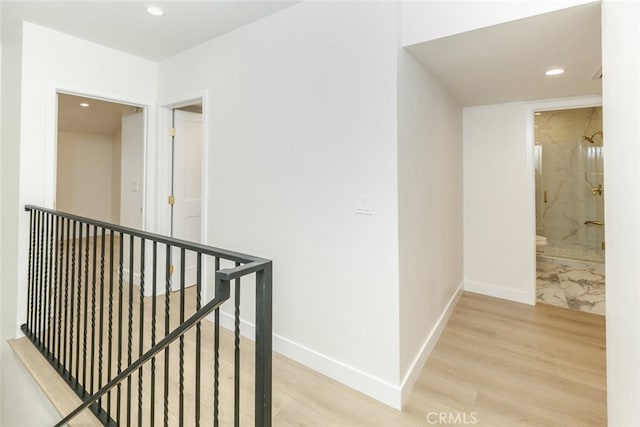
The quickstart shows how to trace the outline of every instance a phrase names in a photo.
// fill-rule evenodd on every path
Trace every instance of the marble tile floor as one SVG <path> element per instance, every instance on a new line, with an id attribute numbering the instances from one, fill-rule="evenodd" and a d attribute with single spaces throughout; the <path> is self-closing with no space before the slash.
<path id="1" fill-rule="evenodd" d="M 604 264 L 598 263 L 575 263 L 575 265 L 568 265 L 539 260 L 537 264 L 537 302 L 601 315 L 605 316 L 605 287 Z"/>

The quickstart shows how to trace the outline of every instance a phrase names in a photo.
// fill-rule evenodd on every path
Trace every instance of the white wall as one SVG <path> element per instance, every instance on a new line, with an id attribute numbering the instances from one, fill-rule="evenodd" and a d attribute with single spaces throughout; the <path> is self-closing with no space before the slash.
<path id="1" fill-rule="evenodd" d="M 17 271 L 15 267 L 18 261 L 17 243 L 18 233 L 16 225 L 19 212 L 15 207 L 18 199 L 18 190 L 17 181 L 20 131 L 21 103 L 20 95 L 22 59 L 22 36 L 14 34 L 11 38 L 4 38 L 2 48 L 2 114 L 0 166 L 1 174 L 1 193 L 0 204 L 2 208 L 0 226 L 1 243 L 0 248 L 0 271 L 2 283 L 0 292 L 0 426 L 39 426 L 52 425 L 57 417 L 52 406 L 15 356 L 6 341 L 14 337 L 16 332 L 16 303 L 18 290 L 15 284 L 17 280 Z"/>
<path id="2" fill-rule="evenodd" d="M 20 132 L 20 108 L 21 66 L 22 62 L 21 37 L 17 35 L 10 39 L 2 38 L 2 126 L 1 130 L 2 141 L 0 157 L 1 166 L 2 206 L 0 229 L 1 237 L 0 241 L 2 257 L 0 258 L 2 284 L 17 284 L 17 271 L 15 267 L 18 261 L 18 239 L 17 220 L 19 213 L 17 208 L 18 196 L 17 176 L 19 169 L 18 165 Z M 16 317 L 17 286 L 3 285 L 0 289 L 0 320 L 0 361 L 2 365 L 0 371 L 2 380 L 0 394 L 4 397 L 13 393 L 13 384 L 7 381 L 12 371 L 10 361 L 13 356 L 7 342 L 16 332 Z M 0 401 L 0 425 L 11 425 L 6 418 L 11 402 L 3 397 Z"/>
<path id="3" fill-rule="evenodd" d="M 592 3 L 599 0 L 517 0 L 501 1 L 471 0 L 430 0 L 426 1 L 403 1 L 401 18 L 403 24 L 401 34 L 402 47 L 481 28 L 499 24 L 587 3 Z"/>
<path id="4" fill-rule="evenodd" d="M 464 109 L 463 157 L 464 167 L 464 274 L 466 290 L 530 304 L 535 303 L 535 216 L 533 190 L 533 167 L 531 148 L 527 146 L 527 105 L 522 102 L 468 108 Z"/>
<path id="5" fill-rule="evenodd" d="M 397 107 L 393 87 L 396 81 L 394 13 L 381 3 L 362 14 L 358 9 L 364 5 L 300 4 L 162 63 L 161 94 L 166 103 L 210 89 L 210 163 L 216 171 L 210 186 L 212 220 L 209 241 L 275 259 L 275 328 L 277 346 L 357 387 L 369 386 L 378 391 L 398 385 L 401 357 L 379 345 L 380 337 L 395 337 L 395 342 L 408 342 L 407 354 L 416 341 L 399 337 L 399 315 L 396 214 L 393 209 L 398 183 L 392 172 L 398 159 L 392 142 L 397 128 L 391 119 Z M 6 339 L 14 335 L 22 315 L 25 267 L 17 255 L 25 253 L 26 219 L 22 205 L 44 201 L 45 110 L 54 102 L 46 97 L 48 82 L 59 82 L 96 91 L 154 100 L 156 87 L 155 64 L 29 24 L 25 26 L 24 53 L 20 39 L 2 41 L 2 213 L 1 280 L 20 285 L 0 287 L 2 337 L 0 341 L 3 397 L 14 393 L 13 365 L 7 362 Z M 604 128 L 608 138 L 605 171 L 607 215 L 607 310 L 608 404 L 610 425 L 640 425 L 639 384 L 640 339 L 632 325 L 639 324 L 638 251 L 640 245 L 637 153 L 639 104 L 638 81 L 640 11 L 637 3 L 603 1 Z M 512 201 L 507 209 L 503 199 L 523 200 L 518 188 L 525 180 L 521 166 L 525 154 L 509 146 L 508 135 L 523 137 L 523 105 L 514 104 L 465 110 L 464 174 L 465 246 L 475 240 L 465 252 L 465 278 L 486 278 L 494 291 L 522 297 L 523 288 L 511 282 L 516 272 L 490 254 L 516 259 L 508 233 L 528 233 L 515 224 L 526 207 Z M 461 31 L 460 4 L 455 15 L 407 16 L 431 31 L 446 28 L 438 33 L 416 36 L 416 41 Z M 372 199 L 373 217 L 353 215 L 354 193 Z M 2 399 L 1 425 L 16 425 L 16 419 L 7 419 L 11 399 Z M 486 226 L 504 230 L 498 242 L 474 215 L 485 219 Z M 247 225 L 244 235 L 219 225 Z M 481 151 L 484 147 L 502 154 L 502 162 Z M 507 168 L 512 183 L 496 172 Z M 500 185 L 494 188 L 474 184 L 473 176 L 482 183 Z M 495 129 L 485 123 L 485 119 L 504 124 Z M 315 256 L 330 254 L 322 265 Z M 486 14 L 498 12 L 494 2 Z M 524 263 L 517 268 L 526 271 L 532 267 Z M 480 260 L 469 262 L 470 251 Z M 375 273 L 361 268 L 376 265 Z M 336 248 L 335 241 L 348 242 Z"/>
<path id="6" fill-rule="evenodd" d="M 21 124 L 20 152 L 25 154 L 9 161 L 18 162 L 20 175 L 12 178 L 19 187 L 19 202 L 12 207 L 19 213 L 25 203 L 40 204 L 45 203 L 47 187 L 50 181 L 47 152 L 51 143 L 48 133 L 48 126 L 55 126 L 55 121 L 33 120 L 32 117 L 49 118 L 54 108 L 55 99 L 51 90 L 52 84 L 77 88 L 83 88 L 94 93 L 109 94 L 121 99 L 155 99 L 157 71 L 155 63 L 85 41 L 26 22 L 23 27 L 23 50 L 21 107 L 24 114 Z M 19 287 L 17 305 L 19 310 L 15 317 L 18 323 L 24 316 L 24 288 L 26 281 L 26 256 L 11 268 L 17 268 Z M 28 214 L 21 213 L 17 224 L 13 222 L 13 227 L 18 227 L 19 243 L 16 253 L 26 254 L 28 235 Z M 15 240 L 9 240 L 8 244 L 15 244 Z"/>
<path id="7" fill-rule="evenodd" d="M 166 104 L 206 92 L 210 95 L 204 118 L 208 122 L 209 216 L 207 243 L 269 258 L 274 260 L 274 349 L 371 395 L 398 405 L 398 322 L 397 149 L 396 145 L 397 23 L 396 5 L 388 3 L 304 2 L 161 62 L 160 67 L 160 101 Z M 374 215 L 355 215 L 357 200 L 364 200 Z M 251 304 L 254 298 L 248 287 L 242 301 Z M 246 322 L 253 322 L 252 310 L 244 313 Z"/>
<path id="8" fill-rule="evenodd" d="M 464 267 L 465 289 L 471 291 L 531 304 L 535 303 L 535 222 L 532 193 L 533 173 L 530 149 L 527 144 L 527 116 L 529 109 L 526 104 L 515 103 L 464 109 Z M 450 1 L 402 2 L 402 21 L 401 42 L 405 46 L 505 22 L 592 2 L 588 0 L 546 1 L 517 0 L 509 2 L 492 2 L 489 8 L 485 1 Z"/>
<path id="9" fill-rule="evenodd" d="M 122 118 L 120 158 L 120 224 L 127 227 L 141 229 L 143 224 L 142 217 L 144 186 L 144 113 L 140 111 L 136 113 L 124 115 Z M 136 182 L 138 187 L 133 187 Z"/>
<path id="10" fill-rule="evenodd" d="M 640 318 L 640 208 L 640 144 L 640 2 L 604 1 L 602 5 L 603 59 L 603 116 L 606 153 L 604 161 L 605 201 L 605 229 L 607 244 L 606 258 L 607 368 L 608 422 L 610 426 L 625 426 L 640 425 L 640 336 L 639 332 Z"/>
<path id="11" fill-rule="evenodd" d="M 122 132 L 120 128 L 112 135 L 112 149 L 111 156 L 112 160 L 111 181 L 111 223 L 120 224 L 121 194 L 121 150 Z"/>
<path id="12" fill-rule="evenodd" d="M 2 131 L 1 133 L 2 125 L 2 76 L 2 46 L 0 43 L 0 155 L 1 157 L 2 148 L 1 144 L 2 138 Z M 0 346 L 0 385 L 2 385 L 2 359 L 4 351 Z M 2 332 L 3 328 L 2 316 L 0 314 L 0 339 L 4 336 Z M 0 34 L 2 34 L 2 27 L 2 7 L 0 7 Z M 1 277 L 2 265 L 2 248 L 0 245 L 0 275 Z M 2 202 L 0 196 L 0 225 L 2 222 Z M 2 173 L 1 174 L 2 167 L 2 163 L 0 160 L 0 190 L 2 187 L 2 179 L 1 181 Z M 2 307 L 2 298 L 3 292 L 0 291 L 0 307 Z M 0 386 L 0 402 L 2 401 L 2 387 Z M 0 417 L 0 425 L 2 421 Z M 0 234 L 2 229 L 0 228 Z M 0 405 L 0 411 L 2 409 Z"/>
<path id="13" fill-rule="evenodd" d="M 143 229 L 144 161 L 144 111 L 139 111 L 134 113 L 123 115 L 121 128 L 120 163 L 120 198 L 119 202 L 120 210 L 119 214 L 120 220 L 120 225 L 137 229 Z M 124 271 L 125 277 L 129 277 L 131 266 L 128 261 L 130 256 L 130 238 L 126 237 L 122 243 L 123 247 Z M 134 256 L 133 272 L 134 270 L 133 282 L 139 285 L 140 257 Z M 140 254 L 139 240 L 134 240 L 134 254 Z M 158 292 L 162 294 L 164 287 L 158 284 Z M 151 295 L 151 289 L 147 286 L 146 294 Z"/>
<path id="14" fill-rule="evenodd" d="M 409 392 L 445 324 L 463 279 L 462 218 L 462 110 L 424 68 L 405 49 L 400 49 L 399 56 L 398 133 L 399 217 L 400 313 L 400 369 L 405 395 Z"/>
<path id="15" fill-rule="evenodd" d="M 12 285 L 2 286 L 2 323 L 3 331 L 1 343 L 3 355 L 8 349 L 4 341 L 18 333 L 18 325 L 25 319 L 28 228 L 28 214 L 23 211 L 26 203 L 45 205 L 47 188 L 52 185 L 53 169 L 47 162 L 51 161 L 55 128 L 55 85 L 84 91 L 92 95 L 102 95 L 124 100 L 155 100 L 157 87 L 157 67 L 155 63 L 25 22 L 22 29 L 22 41 L 3 45 L 3 77 L 5 81 L 3 94 L 2 165 L 2 248 L 3 258 L 1 283 Z M 12 393 L 13 384 L 2 381 L 3 395 Z M 6 418 L 2 410 L 2 425 L 19 425 L 18 421 Z M 2 372 L 12 369 L 2 357 Z M 3 399 L 2 404 L 9 404 L 8 399 Z"/>
<path id="16" fill-rule="evenodd" d="M 6 388 L 4 396 L 8 396 L 2 403 L 0 414 L 0 425 L 11 427 L 45 427 L 54 425 L 61 419 L 60 415 L 35 380 L 10 348 L 2 360 L 5 372 L 2 378 Z M 2 344 L 9 347 L 6 342 Z"/>
<path id="17" fill-rule="evenodd" d="M 82 133 L 59 131 L 58 135 L 57 148 L 57 170 L 56 209 L 61 211 L 104 221 L 111 222 L 112 185 L 112 173 L 113 163 L 112 159 L 113 141 L 111 136 L 88 133 Z"/>

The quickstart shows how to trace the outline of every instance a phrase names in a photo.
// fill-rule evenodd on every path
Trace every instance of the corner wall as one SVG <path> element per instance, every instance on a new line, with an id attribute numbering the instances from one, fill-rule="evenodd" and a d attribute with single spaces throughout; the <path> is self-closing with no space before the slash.
<path id="1" fill-rule="evenodd" d="M 638 332 L 640 323 L 640 213 L 640 120 L 640 3 L 632 1 L 624 2 L 606 0 L 602 3 L 603 61 L 603 120 L 606 151 L 604 159 L 606 256 L 607 370 L 608 422 L 610 426 L 640 426 L 640 336 Z"/>
<path id="2" fill-rule="evenodd" d="M 399 51 L 398 136 L 399 218 L 400 308 L 400 371 L 403 389 L 403 397 L 407 397 L 419 373 L 436 343 L 461 292 L 463 273 L 462 158 L 462 109 L 419 63 L 401 47 Z"/>
<path id="3" fill-rule="evenodd" d="M 2 149 L 1 146 L 2 136 L 1 132 L 2 126 L 2 46 L 0 43 L 0 157 Z M 0 348 L 0 403 L 2 400 L 2 368 L 1 370 L 3 352 Z M 2 249 L 0 245 L 0 275 L 1 277 L 2 265 Z M 2 222 L 2 203 L 0 199 L 0 225 Z M 2 331 L 2 318 L 0 315 L 0 338 L 3 336 Z M 0 189 L 1 187 L 1 175 L 2 165 L 0 160 Z M 2 293 L 0 290 L 0 307 L 2 307 Z M 1 13 L 2 7 L 0 7 L 0 23 L 2 22 Z M 0 35 L 1 33 L 1 24 L 0 26 Z M 0 425 L 1 423 L 1 417 L 0 419 Z"/>
<path id="4" fill-rule="evenodd" d="M 1 108 L 3 125 L 0 129 L 1 146 L 0 159 L 1 208 L 0 239 L 0 274 L 2 286 L 0 290 L 0 426 L 42 426 L 53 425 L 57 418 L 57 413 L 39 387 L 13 353 L 7 341 L 15 337 L 16 329 L 17 272 L 15 266 L 18 261 L 18 236 L 16 224 L 19 213 L 15 208 L 19 193 L 17 182 L 19 150 L 21 108 L 22 38 L 20 33 L 11 38 L 2 40 L 2 87 Z"/>
<path id="5" fill-rule="evenodd" d="M 15 267 L 18 261 L 18 245 L 17 218 L 19 214 L 16 208 L 18 197 L 17 177 L 19 170 L 20 110 L 21 100 L 20 96 L 22 61 L 22 36 L 16 34 L 14 38 L 2 40 L 2 116 L 0 166 L 1 174 L 1 211 L 0 233 L 2 237 L 0 244 L 1 283 L 0 290 L 0 359 L 1 393 L 2 397 L 13 395 L 12 385 L 7 381 L 13 370 L 11 363 L 13 356 L 7 340 L 14 337 L 16 332 L 16 314 L 17 286 L 17 271 Z M 4 415 L 9 412 L 8 405 L 12 405 L 12 401 L 3 397 L 0 402 L 0 425 L 11 425 Z"/>
<path id="6" fill-rule="evenodd" d="M 0 36 L 0 157 L 1 159 L 2 146 L 1 142 L 2 142 L 2 95 L 2 46 L 1 41 L 2 37 Z M 2 368 L 1 370 L 2 362 L 2 358 L 3 352 L 0 347 L 0 403 L 2 400 Z M 0 35 L 2 34 L 2 8 L 0 4 Z M 2 264 L 2 248 L 0 244 L 0 276 L 1 278 Z M 0 190 L 2 187 L 2 172 L 2 163 L 0 160 Z M 3 322 L 2 316 L 0 316 L 0 338 L 3 336 L 2 331 L 2 326 Z M 0 197 L 0 224 L 2 224 L 2 202 Z M 0 307 L 2 307 L 2 293 L 0 290 Z M 0 228 L 0 234 L 1 232 L 1 226 Z M 0 418 L 0 424 L 2 422 Z"/>
<path id="7" fill-rule="evenodd" d="M 20 100 L 22 115 L 19 150 L 20 154 L 6 160 L 15 164 L 19 169 L 14 171 L 17 175 L 12 177 L 12 185 L 19 189 L 18 199 L 8 207 L 14 214 L 9 226 L 16 230 L 18 234 L 2 243 L 8 245 L 20 244 L 12 250 L 17 254 L 26 254 L 28 245 L 28 214 L 24 212 L 24 204 L 43 205 L 47 203 L 47 189 L 53 174 L 47 163 L 47 154 L 54 151 L 49 126 L 55 128 L 54 112 L 55 98 L 51 92 L 53 85 L 90 91 L 94 94 L 109 94 L 124 100 L 129 99 L 156 100 L 157 64 L 143 59 L 25 22 L 23 26 L 22 65 L 22 80 Z M 12 303 L 13 328 L 17 327 L 24 315 L 26 303 L 26 256 L 22 255 L 4 274 L 11 274 L 18 280 L 9 280 L 5 283 L 18 283 L 17 294 Z"/>
<path id="8" fill-rule="evenodd" d="M 523 103 L 504 104 L 465 108 L 463 145 L 464 171 L 464 262 L 465 290 L 529 304 L 535 304 L 535 213 L 533 193 L 533 171 L 532 154 L 527 146 L 527 105 Z"/>
<path id="9" fill-rule="evenodd" d="M 6 340 L 19 334 L 18 327 L 25 319 L 28 233 L 28 215 L 24 210 L 24 204 L 46 205 L 46 187 L 53 182 L 46 163 L 51 158 L 46 154 L 54 151 L 49 137 L 55 130 L 55 119 L 51 112 L 55 106 L 55 97 L 50 94 L 51 84 L 90 91 L 91 95 L 110 94 L 118 99 L 156 100 L 158 64 L 29 23 L 22 25 L 22 37 L 11 41 L 3 40 L 2 146 L 2 232 L 1 249 L 2 253 L 1 292 L 2 335 L 0 341 L 2 356 L 2 395 L 12 395 L 16 386 L 7 380 L 14 377 L 11 355 Z M 20 425 L 19 420 L 6 419 L 12 411 L 1 409 L 2 425 Z M 25 388 L 32 391 L 25 399 L 41 399 L 42 392 L 25 384 Z M 1 405 L 12 405 L 12 400 L 4 398 Z"/>

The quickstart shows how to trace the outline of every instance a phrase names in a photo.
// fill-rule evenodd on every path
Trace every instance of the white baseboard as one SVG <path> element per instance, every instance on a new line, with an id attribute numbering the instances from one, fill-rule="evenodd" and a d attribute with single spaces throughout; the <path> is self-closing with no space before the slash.
<path id="1" fill-rule="evenodd" d="M 464 289 L 467 291 L 493 297 L 526 304 L 531 305 L 535 305 L 535 293 L 513 289 L 472 280 L 464 280 Z"/>
<path id="2" fill-rule="evenodd" d="M 242 336 L 255 342 L 255 324 L 246 321 L 240 318 L 240 331 Z M 234 318 L 233 314 L 224 312 L 225 311 L 220 310 L 220 325 L 226 329 L 233 331 L 235 327 L 234 322 Z M 208 316 L 208 320 L 213 321 L 213 313 Z"/>
<path id="3" fill-rule="evenodd" d="M 401 409 L 401 390 L 399 386 L 395 385 L 327 356 L 317 352 L 285 338 L 274 335 L 274 350 L 304 365 L 368 396 L 396 409 Z"/>
<path id="4" fill-rule="evenodd" d="M 399 386 L 390 383 L 302 345 L 273 333 L 273 350 L 297 362 L 371 397 L 396 409 L 401 409 L 401 390 Z M 241 335 L 251 340 L 255 340 L 255 325 L 241 319 L 240 325 Z M 220 311 L 220 324 L 227 329 L 234 330 L 234 318 L 232 314 Z"/>
<path id="5" fill-rule="evenodd" d="M 390 383 L 300 344 L 276 334 L 273 335 L 273 350 L 285 356 L 379 401 L 399 410 L 408 397 L 418 376 L 446 326 L 448 320 L 464 290 L 464 283 L 461 283 L 437 321 L 412 364 L 400 386 Z M 241 335 L 251 340 L 255 340 L 255 325 L 241 319 L 240 326 Z M 234 330 L 234 318 L 231 314 L 220 311 L 220 325 L 230 330 Z"/>
<path id="6" fill-rule="evenodd" d="M 401 391 L 401 407 L 406 402 L 420 373 L 443 332 L 450 317 L 464 291 L 464 283 L 462 281 L 453 295 L 423 344 L 421 349 L 418 353 L 410 367 L 402 382 Z"/>

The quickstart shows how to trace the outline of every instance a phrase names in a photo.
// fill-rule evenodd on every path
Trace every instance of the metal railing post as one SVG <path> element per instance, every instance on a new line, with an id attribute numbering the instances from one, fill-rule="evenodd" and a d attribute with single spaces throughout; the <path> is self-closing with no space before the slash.
<path id="1" fill-rule="evenodd" d="M 265 264 L 264 269 L 256 273 L 256 331 L 255 374 L 255 427 L 271 427 L 272 391 L 272 262 Z"/>

